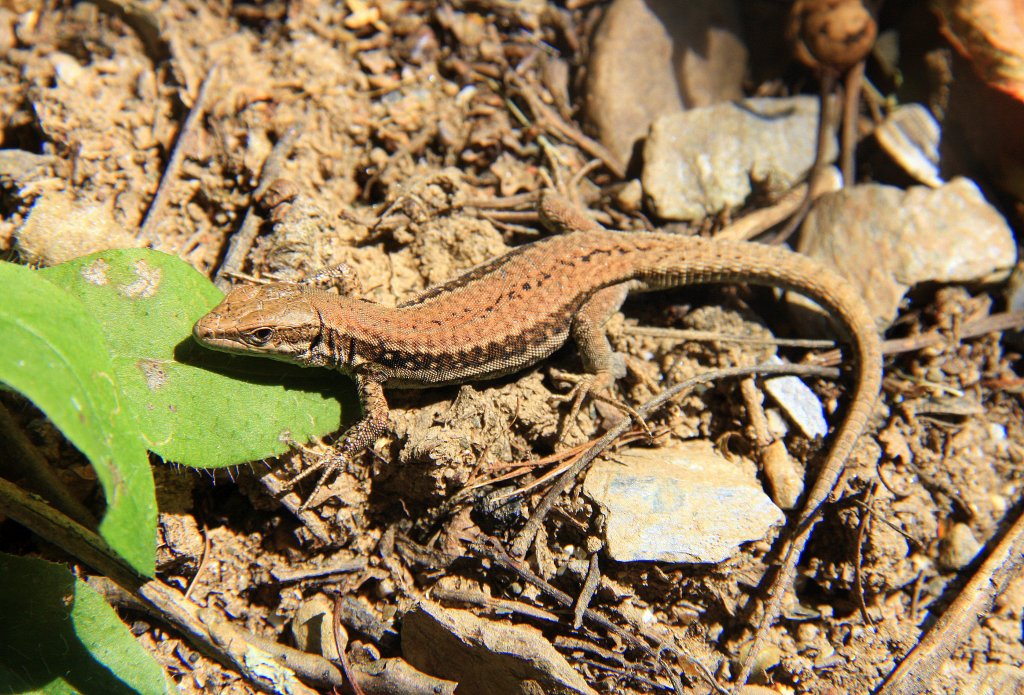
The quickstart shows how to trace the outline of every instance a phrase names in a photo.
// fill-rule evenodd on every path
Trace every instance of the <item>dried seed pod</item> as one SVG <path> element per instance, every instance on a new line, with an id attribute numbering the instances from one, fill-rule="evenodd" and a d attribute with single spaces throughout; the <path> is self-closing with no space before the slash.
<path id="1" fill-rule="evenodd" d="M 877 25 L 871 8 L 861 0 L 796 0 L 791 7 L 787 36 L 797 59 L 809 67 L 816 69 L 828 69 L 840 72 L 847 70 L 865 57 L 870 52 L 877 34 Z"/>

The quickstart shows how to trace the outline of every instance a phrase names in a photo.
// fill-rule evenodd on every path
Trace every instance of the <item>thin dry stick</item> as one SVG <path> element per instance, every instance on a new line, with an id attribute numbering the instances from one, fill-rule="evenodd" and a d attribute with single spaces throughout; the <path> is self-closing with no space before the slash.
<path id="1" fill-rule="evenodd" d="M 494 613 L 505 614 L 516 614 L 529 618 L 554 623 L 559 623 L 561 618 L 557 615 L 531 604 L 504 599 L 496 599 L 480 590 L 468 589 L 456 589 L 447 587 L 441 584 L 436 584 L 430 590 L 431 597 L 436 600 L 469 604 L 484 608 Z"/>
<path id="2" fill-rule="evenodd" d="M 489 468 L 493 470 L 499 470 L 503 468 L 510 468 L 515 469 L 496 477 L 471 482 L 452 497 L 459 497 L 479 488 L 497 484 L 523 475 L 538 467 L 565 460 L 581 452 L 591 445 L 593 441 L 588 441 L 569 449 L 562 450 L 548 456 L 533 460 L 526 460 L 504 464 L 497 464 Z"/>
<path id="3" fill-rule="evenodd" d="M 617 163 L 612 155 L 604 146 L 581 133 L 578 129 L 562 120 L 560 116 L 540 99 L 531 85 L 521 78 L 516 76 L 510 80 L 529 105 L 535 119 L 550 132 L 568 141 L 592 157 L 600 160 L 611 173 L 621 180 L 625 177 L 625 171 L 622 166 Z"/>
<path id="4" fill-rule="evenodd" d="M 1024 328 L 1024 311 L 1015 311 L 993 314 L 969 321 L 960 326 L 956 334 L 956 339 L 963 340 L 1000 332 Z M 890 339 L 882 342 L 882 354 L 887 356 L 920 350 L 948 343 L 951 339 L 948 333 L 934 329 L 925 333 L 905 338 Z M 818 355 L 815 360 L 816 364 L 829 365 L 840 364 L 842 353 L 837 349 Z"/>
<path id="5" fill-rule="evenodd" d="M 202 553 L 199 564 L 195 574 L 189 582 L 184 593 L 184 599 L 189 601 L 192 592 L 198 581 L 205 569 L 209 558 L 211 545 L 208 528 L 204 522 L 203 529 L 203 540 L 204 540 Z"/>
<path id="6" fill-rule="evenodd" d="M 820 97 L 819 118 L 816 143 L 815 159 L 808 177 L 808 185 L 807 192 L 798 210 L 787 224 L 772 240 L 772 244 L 782 244 L 800 227 L 810 208 L 813 201 L 811 193 L 816 188 L 816 181 L 820 176 L 825 167 L 825 154 L 828 140 L 828 136 L 831 132 L 831 96 L 836 83 L 836 77 L 831 71 L 827 71 L 821 76 L 820 89 Z"/>
<path id="7" fill-rule="evenodd" d="M 867 502 L 861 510 L 858 528 L 858 536 L 856 544 L 855 563 L 855 580 L 858 602 L 863 621 L 867 625 L 873 625 L 875 621 L 871 617 L 868 612 L 864 591 L 863 574 L 863 549 L 865 541 L 873 515 L 873 505 L 878 483 L 874 481 L 868 493 Z"/>
<path id="8" fill-rule="evenodd" d="M 831 167 L 823 167 L 818 175 L 811 181 L 798 185 L 778 199 L 774 204 L 751 212 L 714 234 L 714 238 L 720 240 L 750 240 L 785 220 L 795 214 L 809 197 L 809 205 L 822 195 L 839 190 L 842 185 L 839 174 Z"/>
<path id="9" fill-rule="evenodd" d="M 338 597 L 334 603 L 332 613 L 332 628 L 336 647 L 338 651 L 338 661 L 341 666 L 346 679 L 350 685 L 354 695 L 365 695 L 356 678 L 349 663 L 346 652 L 346 645 L 342 643 L 347 641 L 347 636 L 341 622 L 341 613 L 342 601 Z"/>
<path id="10" fill-rule="evenodd" d="M 1018 504 L 1018 517 L 1007 533 L 991 552 L 947 610 L 883 683 L 877 695 L 909 695 L 924 692 L 937 671 L 976 626 L 980 617 L 990 611 L 996 598 L 1005 590 L 1010 580 L 1020 575 L 1024 559 L 1024 514 Z"/>
<path id="11" fill-rule="evenodd" d="M 245 633 L 225 623 L 203 623 L 197 615 L 197 607 L 184 598 L 183 594 L 157 580 L 147 581 L 119 557 L 99 535 L 82 527 L 65 515 L 48 506 L 37 497 L 26 493 L 0 477 L 0 506 L 8 516 L 47 541 L 56 545 L 96 571 L 109 577 L 119 586 L 135 595 L 162 619 L 178 628 L 200 651 L 214 659 L 235 669 L 255 687 L 270 692 L 269 684 L 265 680 L 266 672 L 249 665 L 238 650 L 244 640 L 238 640 L 234 652 L 214 635 L 215 629 L 237 635 Z M 296 692 L 312 695 L 314 691 L 297 684 Z"/>
<path id="12" fill-rule="evenodd" d="M 156 193 L 141 224 L 138 236 L 154 246 L 159 246 L 160 240 L 155 228 L 163 215 L 171 185 L 177 179 L 180 168 L 186 154 L 194 145 L 194 133 L 207 108 L 211 85 L 215 82 L 219 72 L 219 63 L 215 63 L 201 85 L 194 104 L 182 127 L 173 149 L 171 157 L 165 169 Z"/>
<path id="13" fill-rule="evenodd" d="M 277 499 L 293 514 L 300 519 L 306 528 L 319 540 L 328 545 L 332 544 L 333 536 L 322 518 L 311 510 L 305 508 L 302 498 L 291 489 L 290 481 L 281 479 L 276 471 L 263 474 L 259 480 L 269 494 Z"/>
<path id="14" fill-rule="evenodd" d="M 230 285 L 228 277 L 237 277 L 242 268 L 259 231 L 260 219 L 250 204 L 239 230 L 231 237 L 224 260 L 215 276 L 214 282 L 221 291 L 226 291 Z M 301 129 L 298 125 L 293 125 L 284 132 L 275 144 L 263 166 L 257 186 L 250 199 L 257 202 L 274 181 L 278 179 Z"/>
<path id="15" fill-rule="evenodd" d="M 586 621 L 595 624 L 608 632 L 617 635 L 632 646 L 639 649 L 662 667 L 677 693 L 682 693 L 682 686 L 673 670 L 662 660 L 660 652 L 668 652 L 674 656 L 683 658 L 706 678 L 708 683 L 720 693 L 726 695 L 726 691 L 719 686 L 714 678 L 705 666 L 689 655 L 677 651 L 668 645 L 660 645 L 660 650 L 656 651 L 644 641 L 592 609 L 586 609 L 583 614 Z M 496 539 L 491 538 L 489 544 L 477 543 L 470 547 L 473 551 L 507 570 L 516 574 L 564 607 L 571 608 L 574 602 L 571 596 L 554 587 L 533 572 L 521 562 L 509 555 Z"/>
<path id="16" fill-rule="evenodd" d="M 573 607 L 573 628 L 579 630 L 582 626 L 584 615 L 600 583 L 599 553 L 593 552 L 590 557 L 588 571 L 580 592 Z"/>
<path id="17" fill-rule="evenodd" d="M 1024 328 L 1024 311 L 1013 311 L 994 314 L 966 322 L 958 330 L 957 337 L 961 339 L 973 338 L 993 333 Z M 888 355 L 919 350 L 939 345 L 949 340 L 948 336 L 935 329 L 923 334 L 906 338 L 886 340 L 882 343 L 883 354 Z"/>
<path id="18" fill-rule="evenodd" d="M 856 173 L 855 168 L 856 130 L 858 110 L 865 67 L 865 61 L 861 60 L 850 69 L 846 75 L 845 82 L 844 104 L 841 135 L 841 169 L 845 186 L 854 186 Z"/>
<path id="19" fill-rule="evenodd" d="M 792 339 L 769 337 L 745 336 L 712 331 L 689 329 L 681 329 L 647 326 L 626 326 L 623 330 L 624 334 L 670 339 L 680 342 L 689 341 L 725 342 L 729 343 L 762 346 L 794 347 L 810 349 L 827 349 L 835 347 L 835 341 L 826 339 Z"/>
<path id="20" fill-rule="evenodd" d="M 62 512 L 87 528 L 94 529 L 98 527 L 98 521 L 79 499 L 75 497 L 48 461 L 14 421 L 7 409 L 0 403 L 0 450 L 4 451 L 3 466 L 5 474 L 9 477 L 24 480 L 36 492 L 44 495 Z"/>

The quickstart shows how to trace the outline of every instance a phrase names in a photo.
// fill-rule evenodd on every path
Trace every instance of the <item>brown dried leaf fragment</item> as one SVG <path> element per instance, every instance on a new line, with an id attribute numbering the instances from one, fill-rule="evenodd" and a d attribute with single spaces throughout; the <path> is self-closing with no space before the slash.
<path id="1" fill-rule="evenodd" d="M 1024 0 L 937 0 L 933 4 L 940 18 L 942 32 L 957 50 L 970 60 L 976 72 L 989 84 L 1024 102 Z"/>

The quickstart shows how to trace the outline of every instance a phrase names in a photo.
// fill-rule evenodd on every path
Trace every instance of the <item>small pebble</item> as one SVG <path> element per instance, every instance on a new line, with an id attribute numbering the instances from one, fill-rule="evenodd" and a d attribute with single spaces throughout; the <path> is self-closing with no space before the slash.
<path id="1" fill-rule="evenodd" d="M 940 543 L 938 563 L 941 568 L 948 571 L 956 571 L 962 569 L 970 564 L 981 550 L 981 546 L 968 525 L 961 523 L 955 523 Z"/>
<path id="2" fill-rule="evenodd" d="M 812 390 L 796 376 L 783 376 L 764 380 L 765 390 L 782 409 L 802 433 L 809 438 L 823 437 L 827 432 L 827 422 L 824 416 L 822 404 Z M 777 356 L 772 362 L 781 363 Z"/>
<path id="3" fill-rule="evenodd" d="M 782 509 L 787 510 L 794 509 L 804 489 L 804 483 L 803 478 L 795 462 L 789 454 L 783 441 L 777 439 L 769 445 L 762 455 L 762 464 L 765 476 L 769 483 L 773 501 Z"/>

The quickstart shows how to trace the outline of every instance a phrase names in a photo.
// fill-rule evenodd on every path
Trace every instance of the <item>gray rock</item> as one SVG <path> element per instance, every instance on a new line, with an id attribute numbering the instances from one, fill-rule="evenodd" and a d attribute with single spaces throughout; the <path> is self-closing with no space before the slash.
<path id="1" fill-rule="evenodd" d="M 588 66 L 586 117 L 599 139 L 624 167 L 629 160 L 638 141 L 646 136 L 653 120 L 663 114 L 680 112 L 685 108 L 739 98 L 746 61 L 746 49 L 739 36 L 737 13 L 733 0 L 692 0 L 682 3 L 671 0 L 615 0 L 608 9 L 594 37 L 592 54 Z"/>
<path id="2" fill-rule="evenodd" d="M 662 218 L 676 220 L 699 220 L 741 206 L 752 193 L 752 181 L 764 182 L 773 190 L 783 193 L 805 177 L 813 164 L 819 105 L 814 97 L 795 97 L 785 99 L 757 98 L 712 106 L 664 116 L 654 122 L 644 148 L 643 185 L 656 213 Z M 827 163 L 835 160 L 838 150 L 834 137 L 829 137 L 826 155 Z"/>
<path id="3" fill-rule="evenodd" d="M 763 539 L 771 527 L 783 523 L 784 515 L 765 494 L 754 476 L 752 467 L 746 472 L 717 453 L 707 441 L 692 441 L 670 448 L 654 450 L 634 449 L 616 454 L 616 460 L 597 462 L 584 480 L 584 492 L 607 511 L 607 550 L 616 561 L 650 561 L 704 563 L 719 563 L 735 553 L 741 543 Z"/>
<path id="4" fill-rule="evenodd" d="M 434 676 L 458 682 L 458 694 L 463 695 L 505 695 L 511 693 L 541 692 L 556 695 L 596 695 L 580 674 L 575 671 L 536 628 L 482 619 L 467 611 L 449 609 L 424 601 L 404 617 L 402 624 L 402 649 L 404 658 L 417 669 Z"/>
<path id="5" fill-rule="evenodd" d="M 1016 261 L 1017 253 L 1013 235 L 1003 216 L 985 200 L 975 184 L 968 179 L 958 178 L 938 188 L 914 187 L 907 190 L 876 184 L 854 186 L 819 198 L 803 225 L 799 250 L 803 253 L 831 265 L 856 286 L 881 325 L 887 325 L 895 318 L 900 301 L 911 286 L 924 282 L 955 283 L 1004 279 Z"/>

